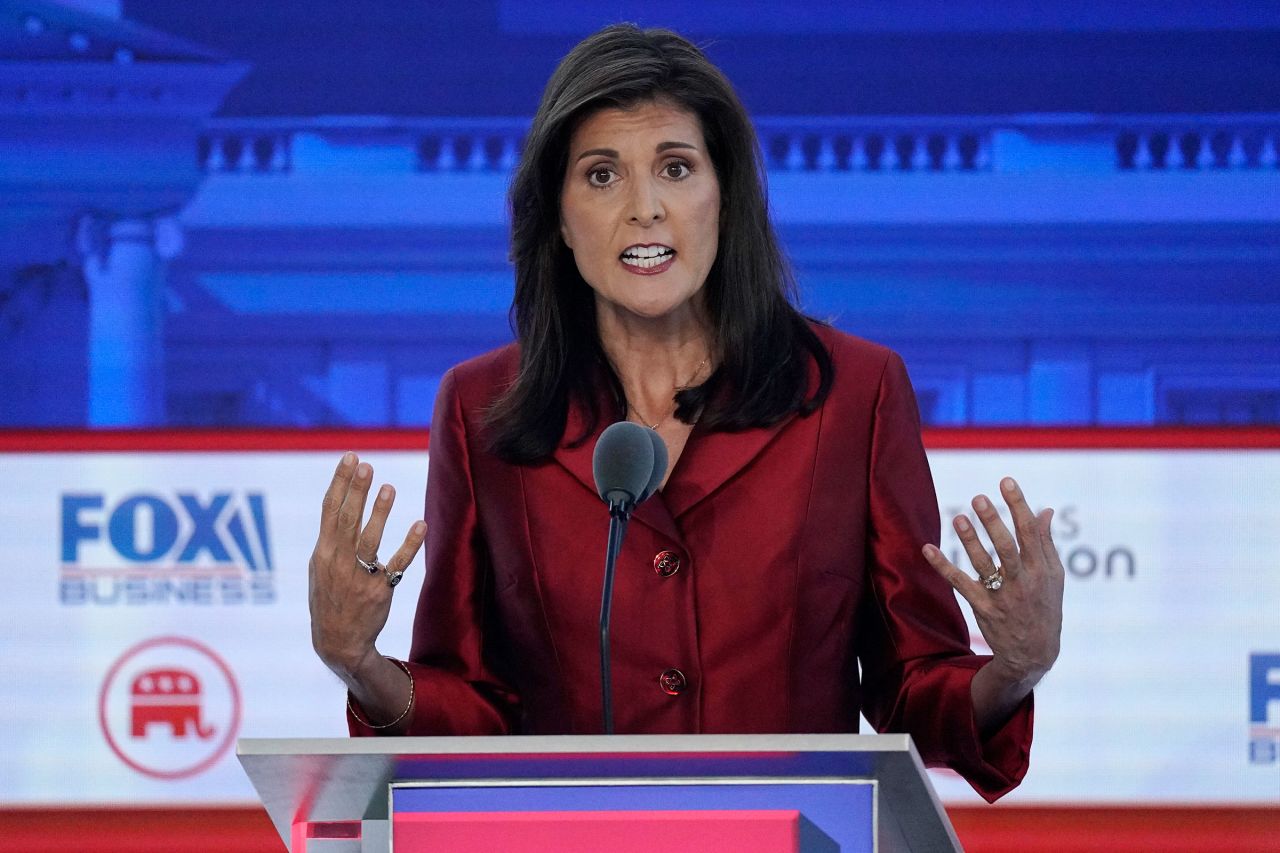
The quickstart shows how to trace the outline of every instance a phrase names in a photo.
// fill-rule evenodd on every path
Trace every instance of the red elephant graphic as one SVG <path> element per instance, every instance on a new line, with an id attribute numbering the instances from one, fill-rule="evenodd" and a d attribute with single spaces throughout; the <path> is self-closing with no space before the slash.
<path id="1" fill-rule="evenodd" d="M 145 738 L 147 726 L 154 723 L 168 725 L 175 738 L 187 738 L 189 723 L 194 734 L 201 739 L 209 739 L 214 733 L 214 729 L 201 723 L 201 684 L 195 674 L 185 669 L 171 668 L 153 668 L 138 674 L 133 680 L 131 687 L 131 733 L 134 738 Z"/>

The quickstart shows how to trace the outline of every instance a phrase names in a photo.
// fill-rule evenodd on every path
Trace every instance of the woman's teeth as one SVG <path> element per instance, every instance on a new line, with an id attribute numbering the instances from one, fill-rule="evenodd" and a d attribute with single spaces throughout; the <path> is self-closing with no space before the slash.
<path id="1" fill-rule="evenodd" d="M 655 267 L 665 262 L 675 254 L 673 249 L 663 246 L 654 246 L 652 247 L 633 247 L 624 251 L 621 257 L 623 263 L 642 269 Z"/>

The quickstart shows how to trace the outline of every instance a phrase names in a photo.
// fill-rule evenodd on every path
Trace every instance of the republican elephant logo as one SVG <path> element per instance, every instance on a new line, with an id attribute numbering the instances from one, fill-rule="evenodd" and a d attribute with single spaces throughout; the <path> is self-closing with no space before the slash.
<path id="1" fill-rule="evenodd" d="M 196 640 L 179 636 L 159 636 L 140 641 L 123 652 L 107 670 L 99 693 L 98 714 L 102 734 L 114 754 L 133 771 L 158 780 L 178 780 L 196 776 L 219 764 L 232 750 L 242 720 L 240 691 L 233 671 L 216 651 Z"/>
<path id="2" fill-rule="evenodd" d="M 130 691 L 130 727 L 132 738 L 146 738 L 148 725 L 167 725 L 175 738 L 186 738 L 192 735 L 204 741 L 213 736 L 215 728 L 202 720 L 202 693 L 200 680 L 192 671 L 180 668 L 153 668 L 142 671 L 133 678 Z"/>

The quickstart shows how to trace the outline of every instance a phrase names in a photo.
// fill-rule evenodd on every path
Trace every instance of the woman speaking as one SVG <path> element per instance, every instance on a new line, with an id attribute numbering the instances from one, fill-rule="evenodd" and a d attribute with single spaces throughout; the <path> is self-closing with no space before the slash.
<path id="1" fill-rule="evenodd" d="M 597 636 L 607 513 L 592 482 L 592 447 L 606 425 L 627 419 L 656 432 L 670 459 L 659 492 L 637 509 L 618 561 L 612 612 L 613 701 L 617 732 L 628 733 L 856 732 L 860 711 L 879 732 L 910 732 L 926 764 L 951 766 L 990 800 L 1017 786 L 1026 770 L 1032 730 L 1031 690 L 1058 656 L 1064 572 L 1049 536 L 1050 509 L 1034 515 L 1014 480 L 999 484 L 1015 528 L 1010 533 L 986 496 L 972 503 L 999 556 L 993 564 L 967 517 L 954 524 L 980 579 L 974 580 L 940 553 L 937 502 L 921 440 L 917 406 L 903 364 L 895 353 L 805 317 L 790 303 L 794 285 L 768 218 L 759 148 L 745 111 L 727 80 L 694 46 L 672 32 L 623 26 L 605 28 L 573 48 L 549 80 L 511 187 L 515 343 L 457 366 L 442 379 L 433 419 L 426 511 L 384 566 L 378 556 L 395 490 L 382 485 L 364 522 L 374 471 L 350 453 L 342 458 L 324 500 L 319 539 L 309 567 L 314 649 L 349 688 L 348 717 L 354 734 L 470 735 L 599 733 L 602 715 Z M 426 567 L 408 659 L 384 658 L 375 647 L 394 589 L 425 538 Z M 973 656 L 953 588 L 970 602 L 993 656 Z"/>

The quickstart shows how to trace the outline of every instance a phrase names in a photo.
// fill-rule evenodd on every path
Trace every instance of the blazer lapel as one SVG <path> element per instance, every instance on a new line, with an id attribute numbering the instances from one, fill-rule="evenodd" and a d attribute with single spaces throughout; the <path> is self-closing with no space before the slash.
<path id="1" fill-rule="evenodd" d="M 795 417 L 793 413 L 771 427 L 750 429 L 737 432 L 708 432 L 696 425 L 663 491 L 670 514 L 678 518 L 713 493 L 754 460 Z"/>
<path id="2" fill-rule="evenodd" d="M 602 419 L 596 425 L 594 430 L 576 445 L 570 446 L 563 442 L 582 436 L 587 424 L 587 413 L 585 405 L 575 397 L 569 401 L 564 439 L 554 452 L 552 458 L 594 494 L 596 493 L 592 460 L 596 442 L 605 427 Z"/>

